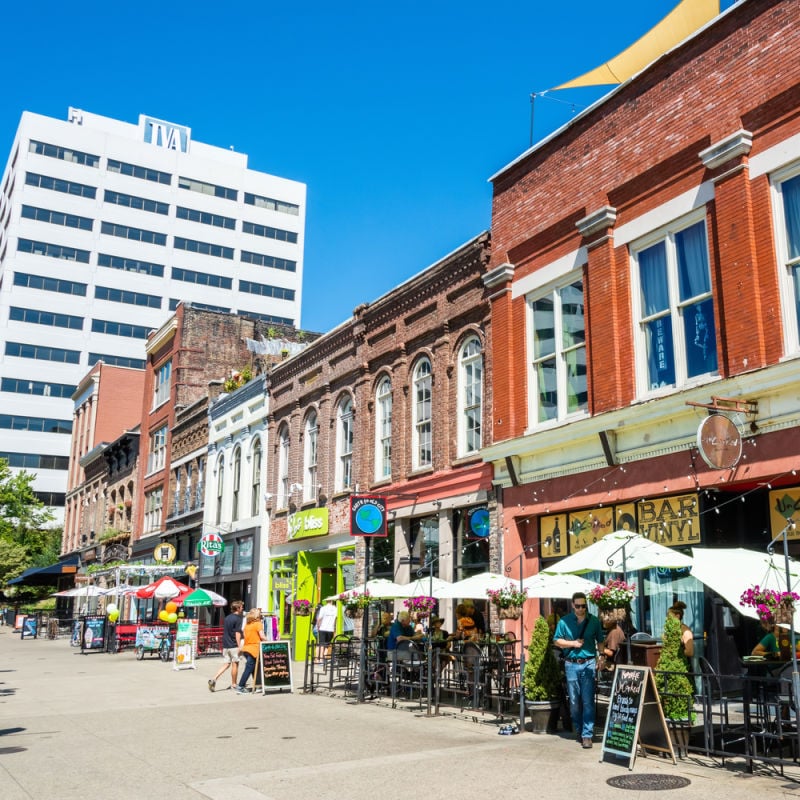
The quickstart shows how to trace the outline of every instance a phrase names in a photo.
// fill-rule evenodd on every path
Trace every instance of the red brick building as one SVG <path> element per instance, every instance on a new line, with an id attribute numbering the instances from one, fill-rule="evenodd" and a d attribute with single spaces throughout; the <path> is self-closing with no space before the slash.
<path id="1" fill-rule="evenodd" d="M 166 519 L 175 510 L 175 502 L 171 495 L 172 439 L 179 409 L 185 409 L 208 394 L 208 385 L 211 380 L 222 379 L 250 364 L 251 358 L 244 338 L 254 338 L 258 321 L 231 314 L 194 308 L 191 304 L 180 304 L 171 318 L 147 339 L 144 397 L 140 410 L 141 428 L 139 483 L 141 500 L 134 509 L 134 529 L 136 536 L 132 550 L 133 559 L 148 560 L 166 528 Z M 187 529 L 184 540 L 175 539 L 180 559 L 185 560 L 192 558 L 191 530 Z"/>
<path id="2" fill-rule="evenodd" d="M 752 0 L 733 7 L 493 176 L 492 268 L 485 282 L 491 293 L 493 341 L 493 445 L 484 451 L 502 489 L 508 558 L 524 552 L 525 573 L 535 573 L 544 562 L 580 550 L 614 528 L 629 527 L 670 546 L 709 545 L 765 547 L 800 503 L 800 481 L 795 473 L 800 449 L 800 409 L 796 389 L 800 375 L 800 98 L 800 6 L 791 0 Z M 636 625 L 659 635 L 667 607 L 677 597 L 689 603 L 685 620 L 700 638 L 709 623 L 702 587 L 655 574 L 643 576 Z"/>
<path id="3" fill-rule="evenodd" d="M 292 620 L 290 601 L 296 597 L 315 601 L 350 587 L 365 575 L 365 542 L 350 536 L 350 500 L 353 495 L 384 495 L 388 501 L 389 537 L 371 541 L 369 574 L 406 582 L 432 562 L 434 574 L 451 581 L 499 565 L 498 540 L 486 520 L 496 511 L 490 469 L 481 459 L 480 450 L 490 439 L 491 384 L 485 377 L 491 370 L 489 311 L 483 279 L 490 253 L 488 234 L 482 234 L 372 303 L 358 306 L 352 318 L 309 345 L 303 352 L 274 367 L 268 375 L 269 424 L 266 491 L 270 523 L 270 610 L 281 615 L 283 635 L 290 635 Z M 301 658 L 311 618 L 297 618 L 296 654 Z"/>
<path id="4" fill-rule="evenodd" d="M 144 382 L 144 371 L 112 366 L 99 361 L 79 384 L 72 398 L 74 402 L 73 423 L 62 547 L 63 554 L 81 551 L 95 559 L 94 548 L 108 531 L 130 531 L 127 501 L 133 500 L 134 482 L 130 472 L 137 456 L 135 445 L 109 462 L 105 454 L 128 428 L 135 428 L 139 420 Z"/>

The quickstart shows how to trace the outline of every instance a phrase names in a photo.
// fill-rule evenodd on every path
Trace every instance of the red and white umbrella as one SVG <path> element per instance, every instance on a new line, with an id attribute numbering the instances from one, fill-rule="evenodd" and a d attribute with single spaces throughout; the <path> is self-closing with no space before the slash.
<path id="1" fill-rule="evenodd" d="M 179 582 L 168 576 L 165 576 L 152 583 L 142 587 L 136 591 L 135 596 L 139 598 L 146 599 L 154 598 L 160 600 L 169 600 L 178 597 L 187 595 L 192 591 L 191 587 Z"/>

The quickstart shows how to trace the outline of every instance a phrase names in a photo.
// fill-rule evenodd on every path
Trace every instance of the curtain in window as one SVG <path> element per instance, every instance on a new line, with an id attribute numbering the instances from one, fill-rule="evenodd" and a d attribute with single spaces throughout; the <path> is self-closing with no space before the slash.
<path id="1" fill-rule="evenodd" d="M 661 242 L 640 252 L 638 257 L 642 296 L 643 317 L 648 317 L 669 308 L 669 300 L 665 244 Z"/>
<path id="2" fill-rule="evenodd" d="M 800 257 L 800 175 L 787 181 L 782 184 L 783 203 L 787 237 L 787 247 L 790 261 Z"/>
<path id="3" fill-rule="evenodd" d="M 700 222 L 675 234 L 675 242 L 678 265 L 680 296 L 681 302 L 710 292 L 710 280 L 704 222 Z"/>

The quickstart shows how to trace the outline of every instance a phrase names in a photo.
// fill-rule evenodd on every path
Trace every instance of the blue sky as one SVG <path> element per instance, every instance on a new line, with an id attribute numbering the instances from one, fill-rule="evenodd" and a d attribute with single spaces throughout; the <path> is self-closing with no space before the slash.
<path id="1" fill-rule="evenodd" d="M 210 4 L 207 0 L 127 3 L 41 1 L 15 4 L 4 10 L 6 80 L 0 93 L 0 159 L 8 153 L 23 110 L 65 119 L 69 105 L 136 124 L 140 112 L 191 127 L 193 139 L 247 153 L 250 167 L 307 183 L 308 195 L 302 328 L 324 332 L 347 319 L 358 304 L 374 300 L 491 225 L 491 176 L 530 145 L 531 94 L 562 83 L 616 55 L 666 15 L 679 0 L 621 1 L 616 8 L 589 0 L 562 3 L 458 0 L 330 3 L 312 0 L 278 4 L 267 0 Z M 612 87 L 561 91 L 536 100 L 534 138 L 541 139 Z M 734 1 L 721 0 L 723 11 Z"/>

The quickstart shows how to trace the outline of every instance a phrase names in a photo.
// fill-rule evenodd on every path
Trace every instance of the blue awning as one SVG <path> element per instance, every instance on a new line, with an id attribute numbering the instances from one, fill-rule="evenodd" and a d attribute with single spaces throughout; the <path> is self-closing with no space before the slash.
<path id="1" fill-rule="evenodd" d="M 58 577 L 63 575 L 76 574 L 79 562 L 79 554 L 72 554 L 64 559 L 50 565 L 43 567 L 34 567 L 26 570 L 18 576 L 8 581 L 7 585 L 19 585 L 23 584 L 40 585 L 55 583 Z"/>

